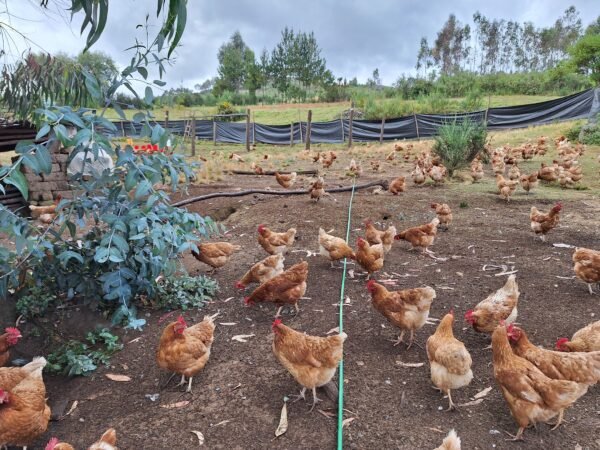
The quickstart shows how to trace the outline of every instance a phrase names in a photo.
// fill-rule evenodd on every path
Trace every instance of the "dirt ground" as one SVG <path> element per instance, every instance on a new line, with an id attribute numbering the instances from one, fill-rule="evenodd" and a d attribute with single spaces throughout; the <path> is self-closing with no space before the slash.
<path id="1" fill-rule="evenodd" d="M 401 229 L 429 221 L 434 214 L 429 205 L 433 201 L 447 202 L 454 211 L 454 222 L 448 232 L 440 232 L 432 249 L 442 261 L 408 251 L 407 242 L 396 242 L 376 279 L 394 281 L 397 289 L 430 285 L 438 292 L 431 309 L 431 317 L 438 319 L 454 308 L 456 337 L 464 342 L 473 357 L 474 380 L 468 387 L 452 392 L 455 403 L 462 404 L 487 387 L 493 388 L 481 403 L 446 413 L 447 399 L 432 388 L 424 345 L 436 325 L 425 325 L 416 335 L 418 344 L 407 350 L 390 342 L 398 333 L 371 305 L 362 270 L 350 264 L 355 276 L 347 279 L 344 321 L 348 339 L 345 345 L 345 419 L 354 418 L 344 429 L 344 449 L 431 449 L 437 447 L 450 429 L 455 428 L 466 449 L 600 449 L 600 388 L 596 385 L 565 414 L 566 423 L 554 432 L 544 423 L 525 432 L 525 443 L 508 443 L 505 432 L 516 433 L 517 427 L 494 380 L 488 337 L 476 333 L 461 319 L 466 311 L 504 284 L 506 276 L 494 276 L 502 269 L 482 270 L 485 264 L 515 268 L 521 293 L 518 319 L 534 343 L 552 348 L 557 338 L 570 335 L 600 315 L 600 296 L 589 296 L 586 285 L 573 278 L 571 256 L 574 249 L 552 246 L 556 243 L 595 248 L 600 247 L 600 200 L 591 194 L 565 201 L 560 226 L 550 233 L 547 244 L 535 239 L 530 230 L 528 215 L 532 204 L 546 210 L 562 192 L 556 189 L 527 196 L 521 190 L 508 205 L 487 188 L 467 193 L 457 185 L 416 187 L 408 180 L 408 191 L 399 196 L 375 195 L 371 189 L 357 192 L 354 200 L 350 241 L 353 246 L 366 218 Z M 205 370 L 195 379 L 193 395 L 183 393 L 173 380 L 167 388 L 160 389 L 167 376 L 155 366 L 154 351 L 164 323 L 157 323 L 163 313 L 144 313 L 149 323 L 142 332 L 120 332 L 126 347 L 113 357 L 110 368 L 101 368 L 93 376 L 72 378 L 46 376 L 50 404 L 58 410 L 78 402 L 77 408 L 64 419 L 51 422 L 49 430 L 33 447 L 41 449 L 52 435 L 84 449 L 109 427 L 117 428 L 119 449 L 197 449 L 199 441 L 192 431 L 203 432 L 206 448 L 251 449 L 326 449 L 336 447 L 336 404 L 320 391 L 323 401 L 310 413 L 310 403 L 299 402 L 288 405 L 289 429 L 283 436 L 273 439 L 285 395 L 296 394 L 300 388 L 271 352 L 273 305 L 246 308 L 234 283 L 250 265 L 266 255 L 256 240 L 256 226 L 263 222 L 276 231 L 296 227 L 299 235 L 293 252 L 286 256 L 286 267 L 304 259 L 309 262 L 308 290 L 296 317 L 284 316 L 284 323 L 309 334 L 322 335 L 337 326 L 342 269 L 331 269 L 328 261 L 305 250 L 318 251 L 317 236 L 319 226 L 341 237 L 345 234 L 349 194 L 341 193 L 313 204 L 307 196 L 281 197 L 262 195 L 210 200 L 189 205 L 191 211 L 221 218 L 229 231 L 224 239 L 242 245 L 244 249 L 214 275 L 221 287 L 217 298 L 206 309 L 183 314 L 191 324 L 205 315 L 220 312 L 211 358 Z M 279 189 L 272 177 L 227 175 L 222 182 L 191 188 L 189 195 L 256 187 Z M 408 163 L 389 166 L 383 174 L 364 173 L 359 182 L 409 173 Z M 40 352 L 40 342 L 28 338 L 16 350 L 16 356 L 31 357 Z M 341 179 L 343 160 L 326 179 L 329 187 L 352 184 L 349 179 Z M 206 272 L 207 267 L 186 255 L 184 263 L 191 273 Z M 107 372 L 129 375 L 133 381 L 119 384 L 104 377 Z M 68 320 L 82 324 L 81 312 L 70 310 Z M 253 335 L 245 343 L 232 341 L 234 335 Z M 296 161 L 298 169 L 313 167 L 309 161 Z M 48 320 L 65 333 L 73 329 Z M 425 363 L 419 367 L 405 367 L 400 363 Z M 182 401 L 190 402 L 178 408 L 165 408 Z M 146 396 L 161 394 L 155 402 Z"/>

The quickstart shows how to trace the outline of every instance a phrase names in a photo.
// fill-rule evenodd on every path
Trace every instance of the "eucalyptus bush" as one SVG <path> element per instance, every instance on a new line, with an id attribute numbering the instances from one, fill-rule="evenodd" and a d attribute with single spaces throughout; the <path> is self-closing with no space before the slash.
<path id="1" fill-rule="evenodd" d="M 442 125 L 439 129 L 433 147 L 433 153 L 439 157 L 447 169 L 450 177 L 452 177 L 455 171 L 465 167 L 483 150 L 486 143 L 487 135 L 487 130 L 483 124 L 474 122 L 466 118 L 460 121 L 455 121 Z"/>
<path id="2" fill-rule="evenodd" d="M 168 193 L 155 188 L 156 183 L 169 184 L 172 191 L 177 191 L 180 181 L 188 182 L 193 176 L 193 168 L 180 155 L 150 154 L 135 154 L 130 146 L 113 145 L 109 138 L 118 131 L 103 115 L 110 106 L 126 121 L 125 115 L 116 99 L 118 89 L 125 88 L 148 107 L 154 99 L 153 88 L 164 86 L 163 80 L 149 78 L 149 66 L 158 69 L 159 79 L 164 73 L 165 65 L 180 40 L 185 25 L 187 2 L 183 0 L 158 0 L 157 17 L 163 17 L 163 25 L 154 39 L 138 40 L 129 50 L 133 53 L 130 64 L 111 80 L 99 80 L 91 73 L 81 70 L 86 94 L 105 107 L 97 113 L 90 109 L 67 106 L 37 106 L 32 117 L 39 128 L 36 139 L 49 138 L 45 143 L 21 142 L 16 147 L 17 158 L 12 165 L 0 167 L 0 182 L 16 186 L 26 199 L 28 195 L 27 182 L 21 170 L 23 166 L 39 174 L 50 173 L 52 164 L 51 149 L 60 145 L 71 149 L 68 163 L 77 155 L 97 158 L 102 151 L 114 157 L 115 167 L 99 173 L 85 163 L 79 172 L 69 178 L 77 195 L 72 199 L 62 199 L 57 207 L 57 215 L 52 224 L 41 229 L 0 205 L 0 231 L 8 235 L 15 244 L 15 249 L 0 247 L 0 296 L 4 297 L 28 283 L 61 293 L 67 300 L 80 298 L 89 303 L 105 302 L 114 306 L 113 324 L 125 324 L 131 328 L 140 328 L 146 321 L 137 318 L 134 300 L 141 295 L 152 297 L 156 291 L 156 279 L 161 275 L 169 278 L 179 269 L 178 255 L 191 249 L 198 251 L 194 241 L 216 229 L 211 219 L 170 206 Z M 82 31 L 89 28 L 86 50 L 98 39 L 104 28 L 108 12 L 108 0 L 70 0 L 73 14 L 84 13 Z M 162 147 L 168 143 L 170 133 L 154 122 L 150 111 L 139 111 L 132 119 L 142 125 L 141 136 Z M 146 84 L 144 95 L 140 96 L 134 88 L 133 80 Z M 17 85 L 12 84 L 10 95 L 21 95 Z"/>

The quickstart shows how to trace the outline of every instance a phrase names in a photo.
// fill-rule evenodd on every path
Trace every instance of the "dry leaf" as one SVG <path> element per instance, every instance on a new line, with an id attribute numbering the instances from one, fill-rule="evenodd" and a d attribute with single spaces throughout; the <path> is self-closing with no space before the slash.
<path id="1" fill-rule="evenodd" d="M 222 301 L 225 303 L 229 302 L 230 300 L 234 299 L 234 297 L 230 297 Z"/>
<path id="2" fill-rule="evenodd" d="M 348 425 L 357 418 L 353 417 L 352 417 L 350 418 L 344 419 L 342 423 L 342 428 L 343 428 Z"/>
<path id="3" fill-rule="evenodd" d="M 473 398 L 476 399 L 482 398 L 488 395 L 488 394 L 492 389 L 492 387 L 488 387 L 484 389 L 476 394 L 475 394 Z"/>
<path id="4" fill-rule="evenodd" d="M 403 367 L 407 367 L 412 368 L 421 367 L 425 364 L 423 363 L 408 363 L 401 361 L 396 361 L 396 364 Z"/>
<path id="5" fill-rule="evenodd" d="M 235 322 L 226 322 L 224 323 L 219 323 L 219 325 L 226 326 L 233 326 L 238 324 Z"/>
<path id="6" fill-rule="evenodd" d="M 325 416 L 327 418 L 332 418 L 336 416 L 336 415 L 330 412 L 319 409 L 317 411 L 321 414 Z"/>
<path id="7" fill-rule="evenodd" d="M 278 437 L 282 435 L 286 432 L 288 427 L 287 410 L 287 404 L 284 402 L 281 412 L 280 421 L 278 426 L 275 432 L 275 436 Z"/>
<path id="8" fill-rule="evenodd" d="M 109 379 L 113 381 L 122 382 L 127 382 L 131 381 L 131 377 L 124 375 L 115 374 L 110 374 L 105 374 L 105 376 Z"/>
<path id="9" fill-rule="evenodd" d="M 339 333 L 339 327 L 334 327 L 336 328 L 333 328 L 326 333 L 328 335 L 334 333 Z"/>
<path id="10" fill-rule="evenodd" d="M 233 337 L 232 338 L 231 340 L 244 343 L 248 341 L 246 340 L 251 337 L 255 336 L 255 334 L 249 334 L 247 335 L 237 335 Z"/>
<path id="11" fill-rule="evenodd" d="M 353 279 L 355 277 L 354 270 L 355 269 L 351 269 L 347 271 L 347 274 L 349 278 Z"/>
<path id="12" fill-rule="evenodd" d="M 143 338 L 143 336 L 139 336 L 141 337 L 138 337 L 128 342 L 128 344 L 134 343 L 137 342 Z"/>
<path id="13" fill-rule="evenodd" d="M 199 442 L 199 446 L 201 446 L 204 444 L 205 440 L 203 433 L 199 431 L 192 430 L 191 433 L 195 434 L 197 437 Z"/>
<path id="14" fill-rule="evenodd" d="M 75 400 L 72 405 L 70 409 L 69 408 L 68 412 L 63 416 L 66 417 L 73 413 L 75 409 L 76 409 L 78 405 L 78 401 L 76 400 Z"/>
<path id="15" fill-rule="evenodd" d="M 479 398 L 479 399 L 465 403 L 457 405 L 462 407 L 469 406 L 473 406 L 481 403 L 482 401 L 483 403 L 483 398 Z"/>
<path id="16" fill-rule="evenodd" d="M 162 405 L 160 406 L 161 408 L 170 409 L 180 408 L 186 406 L 191 402 L 187 400 L 185 400 L 183 401 L 177 402 L 169 404 Z"/>
<path id="17" fill-rule="evenodd" d="M 228 419 L 224 420 L 214 425 L 211 425 L 211 427 L 216 427 L 222 425 L 223 425 L 232 421 L 234 419 Z"/>

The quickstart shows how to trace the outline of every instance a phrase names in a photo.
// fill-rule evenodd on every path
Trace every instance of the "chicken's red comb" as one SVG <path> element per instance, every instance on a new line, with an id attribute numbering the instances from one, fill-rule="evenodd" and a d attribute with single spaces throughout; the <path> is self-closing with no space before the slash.
<path id="1" fill-rule="evenodd" d="M 263 233 L 261 232 L 265 229 L 265 225 L 264 224 L 260 224 L 258 227 L 258 232 L 261 233 Z"/>
<path id="2" fill-rule="evenodd" d="M 449 309 L 451 310 L 447 313 L 449 314 L 453 316 L 454 316 L 454 310 L 453 309 Z"/>
<path id="3" fill-rule="evenodd" d="M 563 345 L 569 342 L 569 339 L 565 337 L 564 337 L 557 339 L 557 341 L 555 347 L 558 350 L 562 351 Z"/>
<path id="4" fill-rule="evenodd" d="M 281 324 L 282 324 L 282 320 L 278 318 L 273 321 L 272 326 L 274 328 Z"/>
<path id="5" fill-rule="evenodd" d="M 376 281 L 374 280 L 369 280 L 367 283 L 366 287 L 370 290 L 375 285 Z"/>
<path id="6" fill-rule="evenodd" d="M 184 326 L 187 327 L 187 324 L 183 316 L 181 314 L 177 319 L 177 321 L 179 324 Z"/>
<path id="7" fill-rule="evenodd" d="M 7 327 L 6 329 L 5 327 L 5 332 L 9 334 L 9 335 L 21 337 L 21 333 L 19 329 L 14 327 Z"/>
<path id="8" fill-rule="evenodd" d="M 9 398 L 9 393 L 0 388 L 0 404 L 7 402 Z"/>
<path id="9" fill-rule="evenodd" d="M 45 447 L 45 450 L 54 450 L 54 449 L 59 443 L 59 439 L 55 437 L 52 437 Z"/>
<path id="10" fill-rule="evenodd" d="M 506 325 L 505 320 L 500 320 L 499 325 L 505 327 L 506 327 Z"/>

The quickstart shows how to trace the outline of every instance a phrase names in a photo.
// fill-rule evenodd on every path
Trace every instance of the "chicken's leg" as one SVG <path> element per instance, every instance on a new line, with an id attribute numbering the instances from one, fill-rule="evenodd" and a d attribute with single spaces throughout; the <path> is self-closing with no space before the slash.
<path id="1" fill-rule="evenodd" d="M 559 416 L 556 424 L 553 426 L 552 431 L 558 428 L 561 424 L 563 420 L 564 414 L 564 409 L 561 409 L 559 413 Z"/>
<path id="2" fill-rule="evenodd" d="M 188 386 L 186 390 L 186 392 L 191 393 L 192 391 L 192 385 L 193 377 L 190 377 L 189 380 Z"/>
<path id="3" fill-rule="evenodd" d="M 512 437 L 512 439 L 507 439 L 507 441 L 522 441 L 524 440 L 522 436 L 523 433 L 525 429 L 524 427 L 520 427 L 516 435 L 512 435 L 512 434 L 505 431 L 505 433 Z"/>
<path id="4" fill-rule="evenodd" d="M 414 330 L 411 329 L 410 331 L 410 335 L 409 342 L 407 347 L 407 351 L 411 347 L 414 341 Z"/>
<path id="5" fill-rule="evenodd" d="M 456 407 L 452 400 L 451 395 L 451 391 L 449 388 L 447 392 L 449 401 L 449 406 L 447 410 L 445 411 L 450 411 L 456 409 Z"/>
<path id="6" fill-rule="evenodd" d="M 185 379 L 185 375 L 182 375 L 180 382 L 177 385 L 177 386 L 181 386 L 185 384 L 186 380 Z"/>
<path id="7" fill-rule="evenodd" d="M 294 403 L 301 399 L 306 400 L 305 397 L 305 393 L 307 389 L 306 387 L 303 387 L 299 395 L 290 395 L 290 398 L 294 398 L 295 399 L 290 402 L 293 403 Z"/>
<path id="8" fill-rule="evenodd" d="M 317 397 L 316 392 L 316 387 L 314 387 L 312 388 L 313 396 L 313 404 L 310 410 L 312 413 L 312 411 L 317 403 L 323 401 Z"/>
<path id="9" fill-rule="evenodd" d="M 281 317 L 281 312 L 283 308 L 283 306 L 280 306 L 275 316 L 276 319 L 280 317 Z"/>
<path id="10" fill-rule="evenodd" d="M 297 315 L 298 314 L 300 310 L 299 309 L 299 308 L 297 301 L 294 305 L 296 313 L 295 315 Z"/>
<path id="11" fill-rule="evenodd" d="M 397 340 L 395 341 L 391 341 L 395 343 L 392 345 L 396 346 L 403 342 L 403 337 L 405 333 L 405 330 L 402 330 Z"/>
<path id="12" fill-rule="evenodd" d="M 587 283 L 588 287 L 588 288 L 590 295 L 594 295 L 594 291 L 593 290 L 592 285 L 591 283 Z"/>

